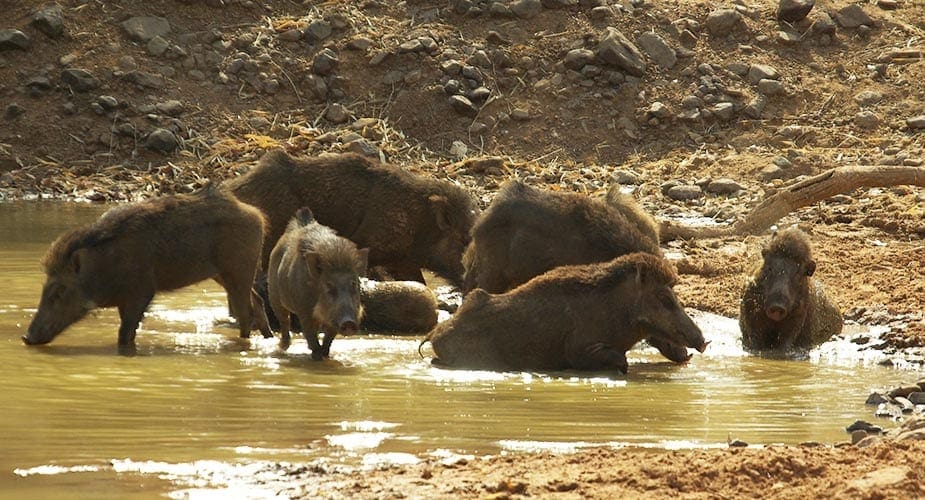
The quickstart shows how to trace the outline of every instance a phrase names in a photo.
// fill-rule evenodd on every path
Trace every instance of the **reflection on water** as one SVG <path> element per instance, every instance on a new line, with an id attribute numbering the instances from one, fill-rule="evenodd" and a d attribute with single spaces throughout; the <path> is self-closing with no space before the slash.
<path id="1" fill-rule="evenodd" d="M 335 340 L 330 361 L 314 362 L 303 339 L 297 338 L 288 352 L 280 352 L 274 339 L 237 340 L 235 328 L 221 322 L 228 315 L 223 291 L 211 281 L 157 297 L 137 334 L 138 354 L 133 357 L 117 356 L 118 315 L 112 310 L 99 311 L 69 329 L 48 346 L 26 347 L 20 341 L 37 303 L 43 278 L 38 261 L 49 243 L 63 230 L 96 217 L 104 208 L 82 204 L 0 204 L 0 268 L 6 283 L 0 301 L 0 363 L 5 368 L 4 411 L 0 424 L 0 490 L 38 497 L 90 491 L 95 498 L 132 498 L 182 488 L 179 496 L 203 488 L 226 488 L 246 497 L 259 479 L 272 486 L 274 464 L 280 461 L 355 466 L 413 462 L 422 456 L 453 457 L 510 451 L 548 450 L 565 452 L 596 445 L 677 448 L 724 446 L 729 436 L 754 443 L 836 442 L 848 437 L 840 427 L 873 412 L 862 404 L 869 392 L 912 377 L 876 365 L 881 356 L 844 340 L 827 344 L 802 361 L 760 359 L 744 354 L 738 342 L 736 321 L 700 313 L 693 315 L 712 344 L 683 367 L 666 362 L 650 347 L 629 352 L 630 373 L 624 377 L 605 373 L 504 373 L 437 369 L 418 356 L 418 339 L 359 335 Z"/>

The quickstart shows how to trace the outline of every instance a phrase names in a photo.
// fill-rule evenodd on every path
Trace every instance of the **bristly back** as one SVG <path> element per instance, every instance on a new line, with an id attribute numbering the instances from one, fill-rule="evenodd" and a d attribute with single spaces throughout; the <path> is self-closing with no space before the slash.
<path id="1" fill-rule="evenodd" d="M 613 260 L 607 262 L 579 265 L 561 266 L 533 279 L 520 287 L 550 287 L 571 293 L 591 291 L 615 286 L 625 279 L 635 279 L 636 273 L 641 272 L 644 279 L 661 283 L 672 287 L 677 281 L 677 275 L 666 259 L 649 253 L 639 252 L 621 256 Z"/>
<path id="2" fill-rule="evenodd" d="M 809 261 L 812 257 L 810 244 L 808 236 L 801 230 L 798 227 L 794 226 L 781 231 L 778 231 L 766 245 L 761 253 L 765 256 L 777 256 L 791 259 L 801 262 Z"/>

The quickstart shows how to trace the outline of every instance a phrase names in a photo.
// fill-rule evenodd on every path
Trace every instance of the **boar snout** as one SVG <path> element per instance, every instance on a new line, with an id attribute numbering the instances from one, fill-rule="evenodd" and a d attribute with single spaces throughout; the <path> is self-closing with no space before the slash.
<path id="1" fill-rule="evenodd" d="M 779 322 L 786 318 L 788 312 L 786 308 L 780 305 L 776 304 L 772 304 L 765 308 L 765 313 L 768 318 L 775 322 Z"/>
<path id="2" fill-rule="evenodd" d="M 340 322 L 339 331 L 345 333 L 354 333 L 358 331 L 358 326 L 355 320 L 351 319 L 347 319 Z"/>

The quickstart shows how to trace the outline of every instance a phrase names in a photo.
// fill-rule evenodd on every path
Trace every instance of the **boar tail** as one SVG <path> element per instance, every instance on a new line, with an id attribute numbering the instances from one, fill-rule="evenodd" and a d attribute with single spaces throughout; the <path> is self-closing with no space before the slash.
<path id="1" fill-rule="evenodd" d="M 419 344 L 418 349 L 418 353 L 422 360 L 426 358 L 425 357 L 422 352 L 421 350 L 424 344 L 430 341 L 431 339 L 431 335 L 429 332 L 425 337 Z"/>

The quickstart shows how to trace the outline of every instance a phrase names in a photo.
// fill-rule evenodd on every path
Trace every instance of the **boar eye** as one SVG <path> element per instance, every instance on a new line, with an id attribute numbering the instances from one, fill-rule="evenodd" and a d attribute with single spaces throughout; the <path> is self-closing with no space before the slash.
<path id="1" fill-rule="evenodd" d="M 336 297 L 337 293 L 337 291 L 336 286 L 332 283 L 328 282 L 330 283 L 326 283 L 326 289 L 328 294 L 333 297 Z"/>
<path id="2" fill-rule="evenodd" d="M 672 308 L 675 306 L 675 302 L 672 296 L 668 293 L 660 294 L 659 299 L 662 305 L 667 308 Z"/>

